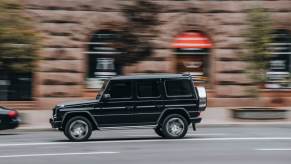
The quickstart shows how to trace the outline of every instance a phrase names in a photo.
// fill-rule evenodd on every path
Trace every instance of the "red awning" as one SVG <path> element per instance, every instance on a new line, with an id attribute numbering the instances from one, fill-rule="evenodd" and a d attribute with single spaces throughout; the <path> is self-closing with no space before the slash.
<path id="1" fill-rule="evenodd" d="M 172 46 L 174 48 L 212 48 L 212 44 L 206 35 L 203 34 L 198 32 L 186 32 L 181 34 L 176 37 L 174 42 Z"/>

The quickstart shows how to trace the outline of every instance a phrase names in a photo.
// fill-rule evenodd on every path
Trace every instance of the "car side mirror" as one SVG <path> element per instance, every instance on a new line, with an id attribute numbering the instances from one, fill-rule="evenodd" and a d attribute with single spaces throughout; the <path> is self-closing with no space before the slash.
<path id="1" fill-rule="evenodd" d="M 104 94 L 103 96 L 104 100 L 110 99 L 111 97 L 111 95 L 109 94 Z"/>

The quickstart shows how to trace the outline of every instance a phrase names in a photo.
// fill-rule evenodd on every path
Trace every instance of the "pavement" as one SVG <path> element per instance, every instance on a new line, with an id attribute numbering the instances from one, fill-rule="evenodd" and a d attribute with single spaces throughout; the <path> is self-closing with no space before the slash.
<path id="1" fill-rule="evenodd" d="M 0 164 L 36 163 L 39 164 L 64 163 L 76 164 L 85 163 L 105 163 L 111 164 L 115 163 L 122 164 L 132 163 L 147 164 L 151 163 L 158 164 L 191 164 L 195 163 L 204 164 L 209 164 L 213 163 L 218 164 L 244 164 L 248 163 L 261 164 L 289 164 L 291 160 L 291 126 L 287 124 L 283 125 L 275 125 L 265 126 L 257 125 L 253 126 L 247 125 L 235 127 L 201 127 L 196 131 L 189 129 L 188 133 L 184 139 L 162 139 L 155 134 L 152 129 L 134 130 L 95 131 L 88 142 L 68 142 L 62 132 L 56 131 L 26 131 L 16 130 L 0 131 Z"/>
<path id="2" fill-rule="evenodd" d="M 220 126 L 241 125 L 259 125 L 264 124 L 262 125 L 283 124 L 290 124 L 291 126 L 291 107 L 285 108 L 284 109 L 290 110 L 287 114 L 287 119 L 271 120 L 249 120 L 237 119 L 233 119 L 232 116 L 230 108 L 216 107 L 208 107 L 201 115 L 203 119 L 201 124 L 198 125 L 201 126 Z M 19 112 L 21 116 L 22 123 L 24 123 L 17 129 L 30 130 L 47 130 L 51 129 L 51 127 L 48 121 L 52 114 L 52 110 L 22 110 L 24 111 L 19 111 Z"/>

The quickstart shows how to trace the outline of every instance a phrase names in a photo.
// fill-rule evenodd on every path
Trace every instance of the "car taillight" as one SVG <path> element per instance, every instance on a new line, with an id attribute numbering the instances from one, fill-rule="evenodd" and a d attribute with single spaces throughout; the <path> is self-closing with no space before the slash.
<path id="1" fill-rule="evenodd" d="M 17 112 L 15 111 L 9 111 L 8 113 L 8 117 L 11 119 L 18 117 L 17 116 Z"/>

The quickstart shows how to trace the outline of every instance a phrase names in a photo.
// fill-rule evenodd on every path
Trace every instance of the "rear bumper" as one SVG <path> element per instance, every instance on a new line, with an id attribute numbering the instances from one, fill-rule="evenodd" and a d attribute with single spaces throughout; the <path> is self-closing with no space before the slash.
<path id="1" fill-rule="evenodd" d="M 202 120 L 202 118 L 200 117 L 196 117 L 194 118 L 190 118 L 191 123 L 196 124 L 196 123 L 200 123 Z"/>
<path id="2" fill-rule="evenodd" d="M 18 117 L 17 119 L 13 119 L 8 122 L 2 122 L 0 126 L 0 130 L 10 129 L 14 129 L 18 127 L 20 123 L 20 119 Z"/>
<path id="3" fill-rule="evenodd" d="M 56 121 L 52 118 L 50 118 L 49 121 L 53 129 L 54 128 L 61 128 L 61 123 L 63 122 L 59 121 Z"/>

